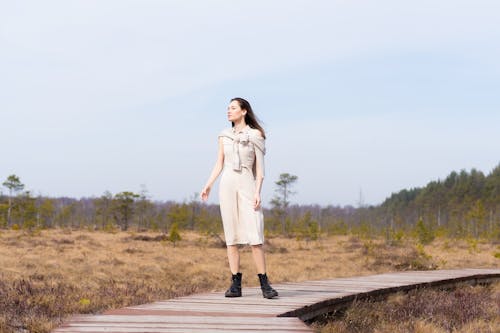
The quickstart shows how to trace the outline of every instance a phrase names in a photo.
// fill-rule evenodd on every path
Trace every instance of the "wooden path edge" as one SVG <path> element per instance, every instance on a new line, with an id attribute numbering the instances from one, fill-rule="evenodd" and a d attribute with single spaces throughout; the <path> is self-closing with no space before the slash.
<path id="1" fill-rule="evenodd" d="M 336 312 L 347 307 L 353 302 L 363 300 L 374 298 L 382 298 L 394 293 L 401 292 L 406 292 L 417 289 L 426 288 L 437 288 L 446 289 L 453 288 L 461 284 L 475 285 L 488 284 L 500 281 L 500 273 L 491 273 L 487 274 L 476 274 L 472 275 L 426 282 L 417 283 L 400 286 L 381 288 L 374 290 L 365 292 L 361 292 L 354 294 L 326 300 L 320 302 L 278 315 L 278 317 L 296 317 L 305 322 L 309 322 L 322 315 Z"/>

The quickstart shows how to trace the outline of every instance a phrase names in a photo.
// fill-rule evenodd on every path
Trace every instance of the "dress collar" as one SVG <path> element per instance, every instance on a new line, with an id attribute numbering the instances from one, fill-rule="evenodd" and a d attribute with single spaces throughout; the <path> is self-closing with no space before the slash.
<path id="1" fill-rule="evenodd" d="M 237 132 L 235 128 L 236 127 L 232 127 L 232 132 L 235 133 L 241 133 L 247 131 L 249 129 L 249 125 L 247 123 L 241 130 Z"/>

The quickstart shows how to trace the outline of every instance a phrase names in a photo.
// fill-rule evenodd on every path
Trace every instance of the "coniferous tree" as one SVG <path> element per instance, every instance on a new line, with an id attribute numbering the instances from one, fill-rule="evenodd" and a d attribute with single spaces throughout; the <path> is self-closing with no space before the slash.
<path id="1" fill-rule="evenodd" d="M 128 230 L 129 224 L 132 219 L 134 212 L 134 203 L 135 199 L 139 197 L 139 195 L 135 193 L 129 191 L 125 191 L 119 193 L 115 195 L 114 200 L 114 215 L 118 225 L 120 225 L 122 230 Z"/>
<path id="2" fill-rule="evenodd" d="M 176 243 L 182 239 L 179 232 L 179 227 L 177 223 L 173 223 L 170 230 L 169 237 L 169 241 L 173 243 L 174 247 L 176 246 Z"/>
<path id="3" fill-rule="evenodd" d="M 25 185 L 21 183 L 19 177 L 13 174 L 7 177 L 6 181 L 4 181 L 2 185 L 8 188 L 9 192 L 8 202 L 7 221 L 7 225 L 9 225 L 10 227 L 11 222 L 11 218 L 13 203 L 13 194 L 14 194 L 22 190 L 23 190 Z"/>

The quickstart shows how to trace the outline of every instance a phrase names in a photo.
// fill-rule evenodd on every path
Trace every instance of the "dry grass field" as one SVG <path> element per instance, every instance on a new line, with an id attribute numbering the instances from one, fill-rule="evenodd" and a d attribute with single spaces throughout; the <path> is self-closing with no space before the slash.
<path id="1" fill-rule="evenodd" d="M 337 315 L 333 321 L 329 318 L 325 318 L 324 322 L 316 322 L 312 325 L 321 333 L 379 333 L 384 332 L 393 333 L 500 333 L 500 283 L 496 283 L 490 286 L 460 286 L 453 290 L 442 290 L 428 289 L 412 290 L 406 294 L 400 293 L 391 295 L 384 301 L 365 300 L 355 303 L 341 315 Z"/>
<path id="2" fill-rule="evenodd" d="M 7 332 L 47 332 L 62 321 L 65 316 L 76 313 L 97 313 L 108 309 L 149 302 L 203 291 L 226 290 L 230 280 L 225 249 L 212 238 L 193 232 L 181 231 L 182 240 L 175 246 L 159 234 L 150 232 L 122 232 L 112 233 L 77 230 L 44 230 L 31 235 L 23 231 L 1 230 L 0 235 L 0 332 Z M 477 268 L 500 267 L 500 247 L 494 244 L 472 241 L 436 240 L 428 246 L 417 245 L 409 238 L 396 245 L 387 245 L 383 239 L 363 239 L 353 236 L 332 236 L 309 242 L 277 237 L 268 237 L 266 246 L 269 277 L 272 283 L 372 274 L 391 271 L 418 269 Z M 257 286 L 258 281 L 249 248 L 242 248 L 242 258 L 243 286 Z"/>

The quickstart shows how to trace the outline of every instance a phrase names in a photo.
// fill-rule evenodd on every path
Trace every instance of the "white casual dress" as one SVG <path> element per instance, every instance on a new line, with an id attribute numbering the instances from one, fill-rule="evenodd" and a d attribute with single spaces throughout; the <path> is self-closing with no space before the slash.
<path id="1" fill-rule="evenodd" d="M 264 174 L 265 141 L 259 130 L 251 128 L 247 126 L 237 133 L 232 127 L 224 130 L 218 135 L 223 139 L 224 155 L 224 169 L 219 186 L 219 194 L 220 208 L 226 243 L 227 245 L 246 244 L 254 245 L 263 244 L 264 240 L 263 228 L 264 224 L 263 212 L 260 206 L 258 210 L 254 210 L 254 198 L 256 185 L 255 176 L 257 168 Z"/>

